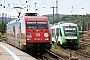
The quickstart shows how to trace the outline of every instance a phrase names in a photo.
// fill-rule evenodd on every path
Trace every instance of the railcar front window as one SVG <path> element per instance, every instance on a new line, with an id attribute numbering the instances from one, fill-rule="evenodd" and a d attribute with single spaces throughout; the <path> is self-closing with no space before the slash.
<path id="1" fill-rule="evenodd" d="M 36 22 L 27 22 L 26 24 L 27 28 L 37 28 L 37 26 Z"/>
<path id="2" fill-rule="evenodd" d="M 40 28 L 46 28 L 47 30 L 48 27 L 47 22 L 37 22 L 37 27 Z"/>
<path id="3" fill-rule="evenodd" d="M 65 35 L 66 36 L 76 36 L 77 35 L 76 31 L 76 27 L 64 27 Z"/>

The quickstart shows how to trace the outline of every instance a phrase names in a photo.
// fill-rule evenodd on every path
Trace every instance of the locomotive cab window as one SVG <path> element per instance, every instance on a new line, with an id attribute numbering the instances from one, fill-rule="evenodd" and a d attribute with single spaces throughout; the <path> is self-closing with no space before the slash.
<path id="1" fill-rule="evenodd" d="M 47 22 L 37 22 L 37 27 L 40 28 L 46 28 L 47 30 L 48 27 Z"/>
<path id="2" fill-rule="evenodd" d="M 36 22 L 26 22 L 26 27 L 29 28 L 37 28 L 37 26 Z"/>
<path id="3" fill-rule="evenodd" d="M 48 27 L 48 26 L 47 22 L 26 22 L 26 27 L 29 28 L 43 28 L 47 29 Z"/>

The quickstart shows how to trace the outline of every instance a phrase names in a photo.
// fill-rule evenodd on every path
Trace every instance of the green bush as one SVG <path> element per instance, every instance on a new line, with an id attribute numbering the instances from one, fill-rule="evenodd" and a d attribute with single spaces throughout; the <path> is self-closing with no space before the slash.
<path id="1" fill-rule="evenodd" d="M 6 33 L 2 34 L 0 34 L 0 37 L 6 37 Z"/>
<path id="2" fill-rule="evenodd" d="M 56 43 L 54 43 L 54 48 L 56 49 L 60 49 L 60 47 L 56 45 L 58 44 Z"/>

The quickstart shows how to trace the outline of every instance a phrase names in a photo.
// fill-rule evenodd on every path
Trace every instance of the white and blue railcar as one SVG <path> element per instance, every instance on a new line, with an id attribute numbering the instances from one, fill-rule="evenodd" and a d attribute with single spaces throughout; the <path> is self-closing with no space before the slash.
<path id="1" fill-rule="evenodd" d="M 78 46 L 79 44 L 79 30 L 77 24 L 68 22 L 60 22 L 57 24 L 52 26 L 51 29 L 51 38 L 53 43 L 56 42 L 61 45 L 64 46 Z"/>

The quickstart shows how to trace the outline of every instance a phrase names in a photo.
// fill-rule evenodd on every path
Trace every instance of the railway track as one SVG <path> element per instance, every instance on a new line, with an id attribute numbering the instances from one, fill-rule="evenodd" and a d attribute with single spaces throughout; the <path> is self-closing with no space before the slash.
<path id="1" fill-rule="evenodd" d="M 80 45 L 89 46 L 90 46 L 90 42 L 88 42 L 80 41 Z"/>
<path id="2" fill-rule="evenodd" d="M 74 49 L 76 48 L 72 49 L 73 48 L 69 49 L 71 48 L 60 48 L 61 52 L 63 52 L 70 56 L 69 58 L 72 57 L 76 57 L 81 60 L 87 60 L 85 59 L 90 60 L 90 52 L 86 52 L 85 50 L 78 48 Z M 81 41 L 80 42 L 81 45 L 90 46 L 90 43 L 89 42 L 85 42 Z M 67 59 L 68 59 L 68 58 L 67 57 Z"/>
<path id="3" fill-rule="evenodd" d="M 67 54 L 71 56 L 69 57 L 78 57 L 78 59 L 84 60 L 88 59 L 86 60 L 90 60 L 90 53 L 87 52 L 80 49 L 76 50 L 70 49 L 62 49 L 64 53 L 68 53 Z"/>
<path id="4" fill-rule="evenodd" d="M 50 50 L 46 50 L 48 54 L 52 56 L 53 58 L 54 56 L 56 60 L 65 60 L 63 58 Z"/>
<path id="5" fill-rule="evenodd" d="M 6 37 L 0 37 L 0 42 L 5 42 L 6 41 Z"/>
<path id="6" fill-rule="evenodd" d="M 45 50 L 47 51 L 45 55 L 44 53 L 40 58 L 35 58 L 38 60 L 78 60 L 78 58 L 76 57 L 72 57 L 65 55 L 64 55 L 60 53 L 56 53 L 57 51 L 50 49 L 52 50 Z"/>
<path id="7" fill-rule="evenodd" d="M 46 50 L 46 53 L 41 55 L 43 56 L 41 58 L 37 58 L 37 60 L 66 60 L 62 58 L 56 54 L 49 50 Z"/>
<path id="8" fill-rule="evenodd" d="M 65 60 L 67 60 L 71 57 L 67 55 L 63 53 L 62 53 L 55 49 L 51 49 L 51 51 L 57 55 Z"/>

